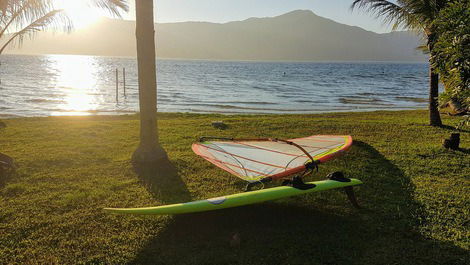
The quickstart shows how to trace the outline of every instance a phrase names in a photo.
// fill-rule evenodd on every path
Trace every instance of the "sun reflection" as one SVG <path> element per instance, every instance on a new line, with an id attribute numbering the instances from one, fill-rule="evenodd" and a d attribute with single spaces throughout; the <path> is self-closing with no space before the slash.
<path id="1" fill-rule="evenodd" d="M 55 63 L 54 67 L 57 73 L 56 78 L 56 86 L 66 88 L 74 88 L 89 89 L 95 86 L 96 80 L 94 73 L 95 63 L 94 57 L 88 56 L 58 55 L 54 55 Z"/>
<path id="2" fill-rule="evenodd" d="M 66 104 L 63 106 L 64 110 L 73 111 L 77 111 L 81 112 L 86 111 L 93 110 L 96 105 L 95 103 L 94 105 L 94 96 L 88 94 L 86 90 L 80 89 L 79 90 L 75 90 L 71 93 L 69 93 L 65 99 Z"/>
<path id="3" fill-rule="evenodd" d="M 54 56 L 50 56 L 53 63 L 53 67 L 55 76 L 55 81 L 54 79 L 56 89 L 61 91 L 66 96 L 62 99 L 64 103 L 57 106 L 59 111 L 51 114 L 54 115 L 87 115 L 98 108 L 99 104 L 99 97 L 96 92 L 97 74 L 97 66 L 94 57 L 82 56 L 52 55 Z"/>

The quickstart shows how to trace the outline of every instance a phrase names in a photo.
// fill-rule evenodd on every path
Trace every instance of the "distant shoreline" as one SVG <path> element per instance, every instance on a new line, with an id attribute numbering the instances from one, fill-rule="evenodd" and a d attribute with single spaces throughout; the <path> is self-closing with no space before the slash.
<path id="1" fill-rule="evenodd" d="M 369 64 L 379 63 L 402 64 L 414 64 L 418 63 L 427 64 L 430 62 L 427 60 L 419 60 L 399 61 L 375 60 L 377 61 L 369 60 L 370 61 L 364 60 L 365 61 L 357 60 L 346 61 L 336 60 L 324 60 L 312 61 L 304 60 L 306 61 L 284 60 L 240 60 L 218 59 L 202 59 L 180 58 L 157 57 L 157 60 L 178 61 L 199 62 L 216 62 L 253 63 L 297 63 L 301 64 L 303 63 L 307 64 L 312 63 L 339 63 L 362 63 Z M 126 59 L 130 59 L 137 60 L 137 56 L 120 56 L 104 55 L 82 54 L 59 54 L 61 53 L 53 54 L 34 54 L 10 53 L 6 52 L 3 56 L 70 56 L 93 57 L 111 58 Z M 1 55 L 0 58 L 1 61 Z"/>

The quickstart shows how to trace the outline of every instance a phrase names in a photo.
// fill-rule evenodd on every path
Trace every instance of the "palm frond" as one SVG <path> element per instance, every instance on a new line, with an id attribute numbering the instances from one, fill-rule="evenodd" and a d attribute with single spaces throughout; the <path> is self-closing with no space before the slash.
<path id="1" fill-rule="evenodd" d="M 6 47 L 15 43 L 21 44 L 25 36 L 33 37 L 37 32 L 48 28 L 57 28 L 61 27 L 65 31 L 70 31 L 72 26 L 71 22 L 63 12 L 54 8 L 54 0 L 0 0 L 0 39 L 9 33 L 7 40 L 1 47 L 0 54 Z M 103 8 L 109 11 L 116 16 L 120 16 L 120 11 L 128 11 L 127 0 L 66 0 L 69 1 L 87 1 L 97 7 Z"/>
<path id="2" fill-rule="evenodd" d="M 6 0 L 8 3 L 5 13 L 0 21 L 0 39 L 8 32 L 12 33 L 21 31 L 24 27 L 24 25 L 29 25 L 33 22 L 36 21 L 42 17 L 46 16 L 52 11 L 57 10 L 53 8 L 52 0 Z M 51 26 L 55 26 L 57 29 L 60 25 L 64 31 L 70 31 L 71 27 L 70 20 L 65 15 L 61 15 L 57 21 L 50 21 Z"/>
<path id="3" fill-rule="evenodd" d="M 351 9 L 363 9 L 375 15 L 376 18 L 380 18 L 387 25 L 392 25 L 392 29 L 395 30 L 402 27 L 414 30 L 422 30 L 425 26 L 421 17 L 418 15 L 423 13 L 418 11 L 416 6 L 422 6 L 424 1 L 425 2 L 435 1 L 433 0 L 398 0 L 393 2 L 384 0 L 354 0 L 351 6 Z M 416 2 L 422 2 L 420 4 Z"/>
<path id="4" fill-rule="evenodd" d="M 127 2 L 127 0 L 93 0 L 94 5 L 96 6 L 107 10 L 112 14 L 116 16 L 121 17 L 121 11 L 123 11 L 127 12 L 129 9 Z"/>
<path id="5" fill-rule="evenodd" d="M 53 10 L 36 19 L 25 27 L 19 31 L 9 35 L 8 40 L 4 43 L 0 49 L 0 54 L 9 46 L 15 44 L 21 45 L 23 41 L 25 36 L 33 37 L 36 33 L 45 29 L 50 28 L 54 26 L 60 26 L 69 25 L 70 30 L 70 23 L 67 17 L 64 15 L 63 10 Z"/>
<path id="6" fill-rule="evenodd" d="M 0 22 L 2 23 L 2 27 L 7 28 L 11 31 L 17 31 L 21 29 L 23 24 L 27 24 L 39 17 L 43 16 L 49 12 L 49 11 L 54 10 L 52 3 L 52 0 L 3 0 L 7 2 L 6 3 L 4 14 L 2 14 L 2 19 Z"/>
<path id="7" fill-rule="evenodd" d="M 416 46 L 416 50 L 420 51 L 424 54 L 425 54 L 429 55 L 430 53 L 428 45 L 421 45 L 417 47 Z"/>
<path id="8" fill-rule="evenodd" d="M 9 28 L 14 27 L 18 30 L 22 29 L 22 25 L 27 24 L 39 17 L 43 16 L 49 12 L 49 11 L 54 10 L 52 0 L 7 0 L 6 17 L 9 18 L 7 23 L 11 21 L 10 25 Z M 12 17 L 13 19 L 11 22 Z"/>
<path id="9" fill-rule="evenodd" d="M 378 0 L 354 0 L 351 9 L 359 8 L 375 14 L 377 18 L 382 18 L 385 24 L 391 24 L 394 30 L 400 27 L 404 27 L 411 30 L 419 31 L 423 31 L 428 34 L 432 31 L 431 27 L 432 23 L 438 15 L 439 11 L 445 7 L 451 0 L 398 0 L 394 1 Z"/>

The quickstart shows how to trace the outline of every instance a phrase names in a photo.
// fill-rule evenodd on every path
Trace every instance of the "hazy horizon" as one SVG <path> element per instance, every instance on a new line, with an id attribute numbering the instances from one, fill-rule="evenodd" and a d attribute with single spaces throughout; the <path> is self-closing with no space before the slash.
<path id="1" fill-rule="evenodd" d="M 200 22 L 156 23 L 157 56 L 161 58 L 230 61 L 285 61 L 289 62 L 308 61 L 423 61 L 427 58 L 415 49 L 419 44 L 419 37 L 410 32 L 400 31 L 389 33 L 375 33 L 356 26 L 350 26 L 317 15 L 309 10 L 297 10 L 274 17 L 252 18 L 224 23 Z M 135 57 L 135 22 L 131 20 L 100 18 L 95 23 L 68 33 L 41 32 L 32 40 L 26 40 L 21 48 L 9 49 L 6 53 L 13 54 L 66 54 Z"/>
<path id="2" fill-rule="evenodd" d="M 338 60 L 312 61 L 296 61 L 282 60 L 278 61 L 272 60 L 247 60 L 225 59 L 200 59 L 180 58 L 158 57 L 157 56 L 157 60 L 166 61 L 183 61 L 192 62 L 190 61 L 199 62 L 216 62 L 253 63 L 272 63 L 287 64 L 291 63 L 306 64 L 312 63 L 323 64 L 321 63 L 330 64 L 354 63 L 363 64 L 378 64 L 382 63 L 393 64 L 429 64 L 429 60 L 417 61 L 391 61 L 363 60 L 365 61 L 357 60 L 344 61 Z M 24 57 L 33 56 L 62 56 L 85 57 L 95 57 L 131 59 L 135 59 L 137 56 L 115 55 L 99 55 L 77 54 L 45 53 L 4 53 L 3 56 L 26 56 Z"/>

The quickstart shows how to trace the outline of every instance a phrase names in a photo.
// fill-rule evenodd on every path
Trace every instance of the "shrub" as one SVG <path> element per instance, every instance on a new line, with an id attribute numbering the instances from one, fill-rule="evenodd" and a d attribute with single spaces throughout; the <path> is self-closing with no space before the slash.
<path id="1" fill-rule="evenodd" d="M 451 2 L 447 7 L 441 10 L 433 25 L 437 31 L 437 38 L 432 53 L 432 64 L 441 76 L 445 87 L 445 92 L 442 96 L 442 100 L 453 100 L 459 103 L 464 108 L 470 110 L 470 1 L 466 0 L 457 0 Z"/>

